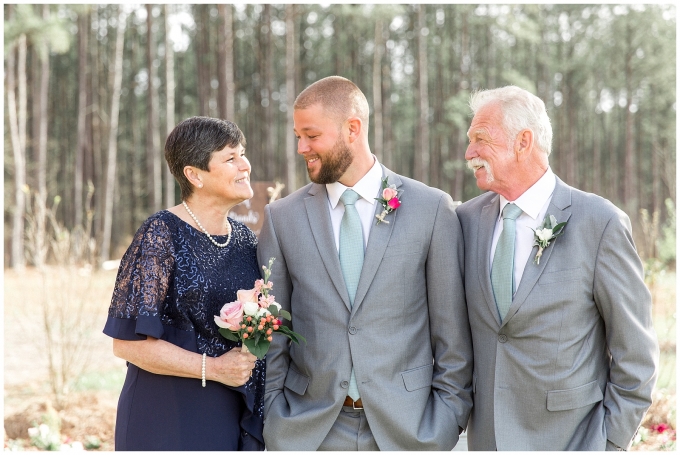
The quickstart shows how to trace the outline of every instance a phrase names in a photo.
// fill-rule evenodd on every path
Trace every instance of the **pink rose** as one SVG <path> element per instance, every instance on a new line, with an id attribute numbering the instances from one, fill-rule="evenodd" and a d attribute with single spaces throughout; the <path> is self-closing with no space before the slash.
<path id="1" fill-rule="evenodd" d="M 401 204 L 402 203 L 398 200 L 399 199 L 395 197 L 389 200 L 388 201 L 388 206 L 392 208 L 393 210 L 398 208 Z"/>
<path id="2" fill-rule="evenodd" d="M 215 322 L 219 327 L 234 331 L 238 331 L 240 329 L 240 325 L 243 319 L 243 303 L 240 301 L 235 301 L 224 305 L 220 311 L 220 315 L 215 317 Z"/>
<path id="3" fill-rule="evenodd" d="M 244 303 L 247 302 L 257 302 L 258 298 L 259 291 L 255 288 L 250 290 L 241 290 L 237 291 L 237 300 Z"/>
<path id="4" fill-rule="evenodd" d="M 397 196 L 397 190 L 393 188 L 388 187 L 383 189 L 382 196 L 386 201 L 390 201 L 391 200 Z"/>

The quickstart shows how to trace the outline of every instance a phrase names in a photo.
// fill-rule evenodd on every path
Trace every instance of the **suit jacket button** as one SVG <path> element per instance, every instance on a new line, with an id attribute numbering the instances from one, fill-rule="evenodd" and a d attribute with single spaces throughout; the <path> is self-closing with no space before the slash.
<path id="1" fill-rule="evenodd" d="M 357 328 L 353 326 L 350 326 L 348 332 L 349 330 L 349 333 L 353 335 L 357 333 Z"/>
<path id="2" fill-rule="evenodd" d="M 504 343 L 508 342 L 507 341 L 507 336 L 504 334 L 502 334 L 498 336 L 498 338 L 499 342 Z"/>
<path id="3" fill-rule="evenodd" d="M 349 385 L 349 382 L 347 381 L 342 381 L 340 384 L 341 387 L 345 389 L 347 389 Z"/>

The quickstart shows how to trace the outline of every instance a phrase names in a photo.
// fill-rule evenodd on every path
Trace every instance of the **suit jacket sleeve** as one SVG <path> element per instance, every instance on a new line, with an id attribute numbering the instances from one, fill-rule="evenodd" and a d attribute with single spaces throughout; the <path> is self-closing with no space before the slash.
<path id="1" fill-rule="evenodd" d="M 604 405 L 606 410 L 605 425 L 608 440 L 623 448 L 628 447 L 651 403 L 652 391 L 656 381 L 659 349 L 652 323 L 651 296 L 644 283 L 642 265 L 634 246 L 629 218 L 620 211 L 610 219 L 601 239 L 596 261 L 594 283 L 594 298 L 605 324 L 607 344 L 611 357 L 610 378 L 605 392 Z"/>
<path id="2" fill-rule="evenodd" d="M 430 328 L 434 359 L 434 370 L 432 386 L 435 414 L 446 415 L 448 419 L 449 432 L 458 432 L 458 427 L 465 429 L 472 406 L 472 345 L 463 280 L 464 254 L 462 229 L 450 195 L 443 195 L 440 201 L 427 259 L 427 288 Z M 450 419 L 451 415 L 455 415 L 455 422 Z"/>
<path id="3" fill-rule="evenodd" d="M 292 289 L 291 283 L 286 264 L 286 260 L 281 250 L 272 218 L 270 206 L 266 205 L 263 223 L 259 239 L 257 254 L 260 266 L 268 264 L 270 258 L 275 258 L 270 279 L 273 284 L 272 293 L 283 309 L 290 312 L 291 308 L 290 304 Z M 265 420 L 272 403 L 279 395 L 283 398 L 282 392 L 290 361 L 289 348 L 289 339 L 283 335 L 275 334 L 266 357 L 266 379 L 264 403 L 264 410 Z M 284 320 L 284 324 L 291 324 Z"/>

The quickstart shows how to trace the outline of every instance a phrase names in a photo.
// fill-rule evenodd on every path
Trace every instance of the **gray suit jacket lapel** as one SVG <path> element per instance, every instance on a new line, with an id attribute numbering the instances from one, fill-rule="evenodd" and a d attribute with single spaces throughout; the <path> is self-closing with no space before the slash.
<path id="1" fill-rule="evenodd" d="M 309 191 L 310 196 L 304 199 L 309 222 L 317 248 L 333 284 L 342 298 L 348 310 L 351 311 L 351 307 L 347 290 L 343 277 L 336 246 L 335 243 L 328 205 L 328 198 L 325 185 L 313 184 Z"/>
<path id="2" fill-rule="evenodd" d="M 384 255 L 395 224 L 396 224 L 399 211 L 397 210 L 388 215 L 386 219 L 390 224 L 385 223 L 375 224 L 376 220 L 372 222 L 365 254 L 364 261 L 360 278 L 358 285 L 352 312 L 355 313 L 366 295 Z M 398 175 L 383 166 L 383 178 L 388 176 L 388 182 L 399 188 L 402 184 L 401 180 Z M 379 215 L 383 208 L 381 204 L 376 201 L 375 215 Z"/>
<path id="3" fill-rule="evenodd" d="M 479 277 L 482 291 L 490 310 L 499 325 L 501 324 L 500 318 L 494 296 L 491 282 L 490 267 L 490 256 L 494 230 L 499 213 L 500 196 L 496 195 L 491 199 L 489 204 L 483 207 L 480 217 L 479 224 L 478 241 L 477 250 L 480 258 L 479 267 Z"/>
<path id="4" fill-rule="evenodd" d="M 533 262 L 539 247 L 534 246 L 525 266 L 521 281 L 513 300 L 512 304 L 504 321 L 505 324 L 517 311 L 524 302 L 538 281 L 546 266 L 551 257 L 555 242 L 562 240 L 559 238 L 550 243 L 550 244 L 544 251 L 538 265 Z M 556 177 L 556 186 L 546 214 L 554 215 L 558 223 L 567 222 L 571 215 L 569 208 L 571 205 L 571 192 L 568 186 Z M 544 220 L 539 220 L 540 224 Z"/>

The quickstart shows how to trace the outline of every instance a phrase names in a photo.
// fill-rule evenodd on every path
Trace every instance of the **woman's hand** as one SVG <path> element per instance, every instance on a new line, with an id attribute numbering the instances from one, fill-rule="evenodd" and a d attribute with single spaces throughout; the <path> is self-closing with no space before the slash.
<path id="1" fill-rule="evenodd" d="M 201 379 L 202 354 L 191 352 L 163 340 L 147 337 L 147 339 L 134 341 L 113 339 L 113 354 L 120 358 L 124 359 L 140 368 L 155 374 Z M 242 353 L 240 347 L 236 347 L 219 357 L 206 357 L 206 379 L 222 383 L 229 386 L 239 386 L 245 384 L 251 375 L 257 358 L 250 353 Z"/>
<path id="2" fill-rule="evenodd" d="M 244 384 L 250 379 L 257 358 L 253 354 L 241 352 L 241 347 L 235 347 L 226 353 L 216 358 L 206 358 L 206 379 L 220 382 L 228 386 L 232 386 L 236 387 Z"/>

